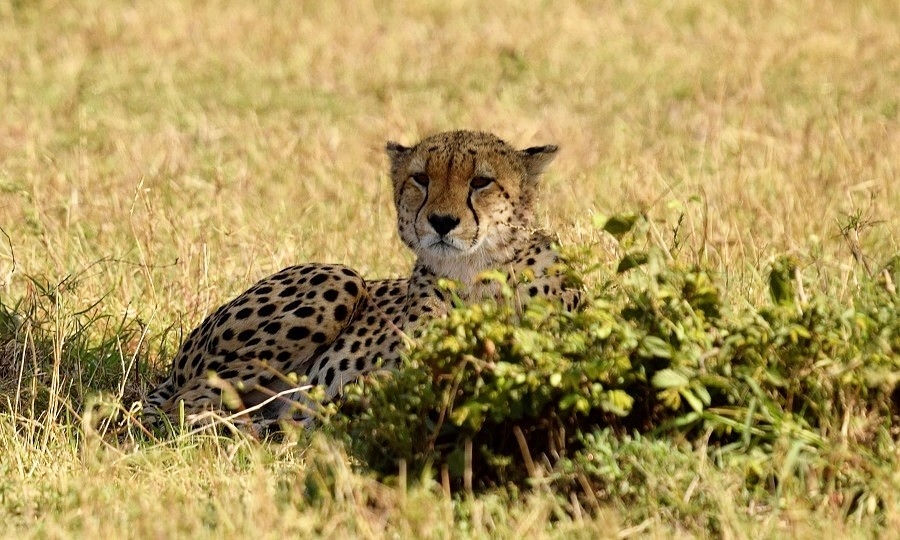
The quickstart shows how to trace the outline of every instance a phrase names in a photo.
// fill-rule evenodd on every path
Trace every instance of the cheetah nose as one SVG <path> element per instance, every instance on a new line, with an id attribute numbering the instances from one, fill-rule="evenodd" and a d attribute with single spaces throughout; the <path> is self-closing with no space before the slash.
<path id="1" fill-rule="evenodd" d="M 442 237 L 454 229 L 460 222 L 459 218 L 447 215 L 430 214 L 428 218 L 428 221 L 436 233 Z"/>

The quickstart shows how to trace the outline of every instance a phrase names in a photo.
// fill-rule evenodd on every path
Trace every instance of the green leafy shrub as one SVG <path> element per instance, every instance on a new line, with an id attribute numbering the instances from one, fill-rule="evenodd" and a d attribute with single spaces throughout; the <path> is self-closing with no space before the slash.
<path id="1" fill-rule="evenodd" d="M 793 467 L 802 456 L 818 459 L 817 478 L 830 485 L 859 483 L 863 470 L 847 474 L 835 460 L 835 440 L 849 448 L 869 448 L 876 461 L 892 459 L 872 442 L 888 433 L 895 421 L 900 360 L 900 298 L 892 286 L 899 276 L 895 264 L 873 279 L 863 279 L 855 295 L 846 302 L 827 294 L 811 293 L 794 258 L 780 257 L 771 264 L 769 300 L 757 306 L 727 301 L 712 271 L 674 261 L 659 247 L 625 252 L 616 274 L 599 280 L 582 310 L 569 314 L 546 302 L 533 302 L 519 311 L 510 303 L 487 303 L 455 309 L 447 319 L 435 321 L 418 335 L 418 344 L 398 372 L 373 377 L 349 392 L 345 407 L 354 413 L 335 417 L 333 426 L 365 466 L 385 476 L 397 473 L 400 461 L 416 469 L 444 470 L 459 485 L 490 486 L 558 473 L 560 463 L 582 463 L 584 440 L 599 429 L 622 436 L 636 433 L 711 446 L 721 460 L 742 469 L 748 488 L 775 489 L 802 468 Z M 628 250 L 639 243 L 625 237 L 640 218 L 611 219 L 608 231 L 624 237 L 621 243 Z M 607 477 L 587 474 L 597 482 L 591 489 L 604 493 Z M 857 425 L 848 426 L 848 418 L 861 419 Z"/>

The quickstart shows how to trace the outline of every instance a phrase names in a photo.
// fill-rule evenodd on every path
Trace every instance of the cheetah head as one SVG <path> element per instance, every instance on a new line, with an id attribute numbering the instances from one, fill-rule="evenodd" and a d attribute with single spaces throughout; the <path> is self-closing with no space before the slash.
<path id="1" fill-rule="evenodd" d="M 402 239 L 416 254 L 420 263 L 424 263 L 439 275 L 468 282 L 478 272 L 510 260 L 520 239 L 524 237 L 531 226 L 538 176 L 556 155 L 557 146 L 543 146 L 517 150 L 492 134 L 466 131 L 455 131 L 432 135 L 410 148 L 391 141 L 386 146 L 390 161 L 399 232 Z"/>

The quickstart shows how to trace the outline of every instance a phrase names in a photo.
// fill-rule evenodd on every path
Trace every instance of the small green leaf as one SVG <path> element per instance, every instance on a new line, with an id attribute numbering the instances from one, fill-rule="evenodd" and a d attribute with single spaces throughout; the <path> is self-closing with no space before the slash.
<path id="1" fill-rule="evenodd" d="M 700 399 L 698 399 L 690 389 L 691 388 L 683 387 L 679 389 L 680 395 L 684 398 L 695 412 L 702 412 L 704 408 L 703 404 Z"/>
<path id="2" fill-rule="evenodd" d="M 555 388 L 560 386 L 562 380 L 562 376 L 560 373 L 556 372 L 557 373 L 552 373 L 549 378 L 549 382 L 551 386 Z"/>
<path id="3" fill-rule="evenodd" d="M 565 410 L 574 409 L 577 411 L 582 411 L 589 408 L 589 402 L 584 396 L 578 393 L 569 393 L 562 398 L 559 403 L 560 410 Z"/>
<path id="4" fill-rule="evenodd" d="M 602 229 L 615 237 L 619 237 L 630 231 L 633 227 L 638 218 L 637 214 L 622 214 L 611 217 L 606 221 Z"/>
<path id="5" fill-rule="evenodd" d="M 617 389 L 606 392 L 605 398 L 601 403 L 601 407 L 604 411 L 609 412 L 618 416 L 625 416 L 629 414 L 634 404 L 634 398 L 623 390 Z"/>
<path id="6" fill-rule="evenodd" d="M 456 426 L 468 425 L 476 430 L 479 430 L 484 420 L 484 405 L 476 402 L 469 402 L 455 409 L 451 415 L 451 420 Z"/>
<path id="7" fill-rule="evenodd" d="M 617 273 L 623 273 L 636 267 L 644 265 L 648 260 L 648 254 L 645 252 L 633 252 L 625 255 L 621 260 L 617 268 Z"/>
<path id="8" fill-rule="evenodd" d="M 670 359 L 672 356 L 672 346 L 664 340 L 656 336 L 646 336 L 641 342 L 638 351 L 639 355 L 645 358 L 659 358 Z"/>
<path id="9" fill-rule="evenodd" d="M 658 393 L 658 397 L 664 406 L 670 409 L 675 410 L 680 408 L 682 399 L 678 390 L 673 388 L 667 388 L 662 390 Z"/>
<path id="10" fill-rule="evenodd" d="M 794 273 L 798 264 L 790 256 L 781 256 L 774 261 L 769 275 L 769 283 L 770 295 L 777 305 L 788 306 L 793 305 L 795 298 Z"/>
<path id="11" fill-rule="evenodd" d="M 701 384 L 697 381 L 694 382 L 696 383 L 692 385 L 692 389 L 705 406 L 709 406 L 712 402 L 712 398 L 709 392 L 703 384 Z"/>
<path id="12" fill-rule="evenodd" d="M 672 369 L 663 369 L 654 374 L 651 381 L 652 385 L 657 388 L 678 388 L 685 387 L 689 384 L 689 380 L 683 375 Z"/>

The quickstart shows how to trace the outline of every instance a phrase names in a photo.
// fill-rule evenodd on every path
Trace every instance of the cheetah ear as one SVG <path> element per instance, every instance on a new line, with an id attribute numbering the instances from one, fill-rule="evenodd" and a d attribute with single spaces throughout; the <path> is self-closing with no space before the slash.
<path id="1" fill-rule="evenodd" d="M 404 146 L 396 142 L 388 141 L 385 148 L 391 162 L 392 166 L 399 164 L 405 157 L 409 155 L 413 148 Z"/>
<path id="2" fill-rule="evenodd" d="M 534 181 L 554 159 L 558 150 L 558 146 L 554 145 L 545 145 L 547 146 L 530 147 L 520 151 L 518 153 L 525 166 L 528 179 Z"/>

